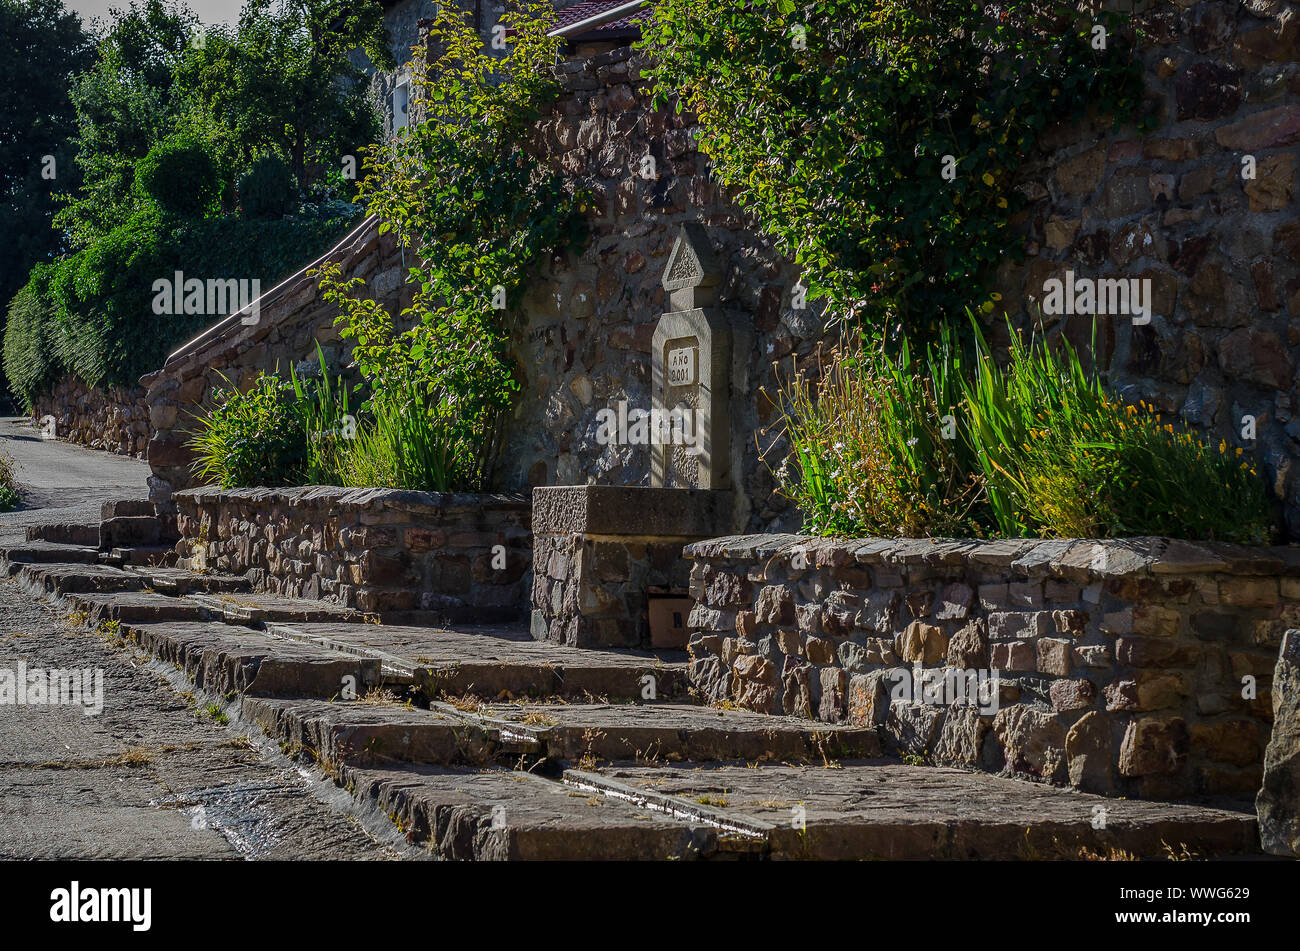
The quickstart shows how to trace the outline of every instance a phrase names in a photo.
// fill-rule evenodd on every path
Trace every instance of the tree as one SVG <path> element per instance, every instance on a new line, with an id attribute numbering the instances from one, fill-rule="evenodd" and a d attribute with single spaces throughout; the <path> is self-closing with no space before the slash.
<path id="1" fill-rule="evenodd" d="M 300 188 L 307 190 L 345 154 L 355 154 L 378 137 L 378 118 L 358 90 L 366 75 L 349 54 L 361 48 L 379 68 L 396 68 L 387 46 L 379 0 L 248 0 L 235 32 L 215 32 L 203 49 L 195 50 L 177 73 L 177 82 L 186 89 L 190 109 L 229 132 L 227 146 L 240 168 L 248 168 L 259 155 L 274 151 L 287 159 Z"/>
<path id="2" fill-rule="evenodd" d="M 0 87 L 7 91 L 0 99 L 0 234 L 6 235 L 6 253 L 0 257 L 0 312 L 25 281 L 32 266 L 60 249 L 59 235 L 51 227 L 53 189 L 69 185 L 75 176 L 68 139 L 75 129 L 73 107 L 68 94 L 73 75 L 89 66 L 94 50 L 77 15 L 66 10 L 60 0 L 0 0 L 0 33 L 6 40 L 0 47 Z"/>
<path id="3" fill-rule="evenodd" d="M 94 64 L 73 83 L 71 97 L 76 110 L 75 162 L 82 178 L 80 190 L 63 192 L 64 208 L 56 215 L 55 224 L 64 229 L 73 246 L 84 247 L 129 215 L 138 202 L 133 190 L 135 165 L 158 142 L 175 129 L 178 113 L 172 100 L 173 72 L 188 53 L 197 21 L 184 5 L 156 0 L 132 0 L 127 10 L 111 9 L 115 21 L 99 44 Z"/>

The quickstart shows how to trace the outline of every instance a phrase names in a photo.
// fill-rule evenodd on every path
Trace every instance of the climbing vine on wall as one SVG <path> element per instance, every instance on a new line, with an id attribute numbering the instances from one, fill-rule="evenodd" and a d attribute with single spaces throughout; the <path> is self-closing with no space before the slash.
<path id="1" fill-rule="evenodd" d="M 360 197 L 398 237 L 404 249 L 415 298 L 397 323 L 411 328 L 400 332 L 374 302 L 361 297 L 359 281 L 343 282 L 336 269 L 323 271 L 322 290 L 342 306 L 341 333 L 353 341 L 357 362 L 379 401 L 425 402 L 418 411 L 437 421 L 432 437 L 457 458 L 455 485 L 477 489 L 489 476 L 492 432 L 517 387 L 508 355 L 507 316 L 519 303 L 527 270 L 545 253 L 561 249 L 579 237 L 579 199 L 566 190 L 563 180 L 536 160 L 525 148 L 540 106 L 559 93 L 554 71 L 560 41 L 546 35 L 553 16 L 548 4 L 525 2 L 505 12 L 506 49 L 496 58 L 455 5 L 439 6 L 428 32 L 427 54 L 412 63 L 416 120 L 390 144 L 371 151 L 364 162 L 369 174 L 360 185 Z"/>
<path id="2" fill-rule="evenodd" d="M 658 95 L 698 114 L 700 148 L 711 158 L 717 179 L 801 267 L 808 299 L 825 297 L 835 318 L 880 329 L 898 324 L 923 334 L 966 307 L 992 308 L 986 285 L 992 266 L 1019 247 L 1010 221 L 1027 199 L 1014 187 L 1017 170 L 1049 123 L 1093 109 L 1123 122 L 1141 110 L 1141 68 L 1123 16 L 1114 13 L 1082 18 L 1066 3 L 1020 0 L 983 4 L 962 0 L 760 0 L 722 5 L 713 0 L 661 0 L 643 30 Z"/>

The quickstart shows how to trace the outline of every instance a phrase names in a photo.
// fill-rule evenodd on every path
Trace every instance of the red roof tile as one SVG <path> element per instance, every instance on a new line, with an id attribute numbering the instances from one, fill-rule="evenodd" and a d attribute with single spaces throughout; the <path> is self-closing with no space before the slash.
<path id="1" fill-rule="evenodd" d="M 557 11 L 554 29 L 570 27 L 626 4 L 630 0 L 586 0 Z M 643 8 L 633 10 L 621 18 L 600 24 L 578 34 L 582 36 L 631 31 L 637 29 L 637 22 L 644 18 L 649 11 Z M 570 34 L 571 39 L 575 34 Z"/>

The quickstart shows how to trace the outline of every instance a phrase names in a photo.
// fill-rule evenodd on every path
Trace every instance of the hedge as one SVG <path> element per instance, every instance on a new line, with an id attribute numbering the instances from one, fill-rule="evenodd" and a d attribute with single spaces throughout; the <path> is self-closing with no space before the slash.
<path id="1" fill-rule="evenodd" d="M 154 281 L 182 272 L 186 278 L 260 280 L 263 293 L 323 252 L 360 218 L 361 208 L 335 202 L 318 209 L 318 214 L 285 220 L 249 220 L 233 216 L 178 223 L 154 210 L 141 212 L 83 250 L 54 263 L 37 267 L 24 288 L 10 301 L 4 337 L 4 369 L 13 393 L 30 409 L 36 398 L 49 392 L 58 380 L 70 374 L 92 385 L 135 385 L 141 376 L 160 367 L 170 351 L 225 315 L 175 315 L 154 313 Z"/>

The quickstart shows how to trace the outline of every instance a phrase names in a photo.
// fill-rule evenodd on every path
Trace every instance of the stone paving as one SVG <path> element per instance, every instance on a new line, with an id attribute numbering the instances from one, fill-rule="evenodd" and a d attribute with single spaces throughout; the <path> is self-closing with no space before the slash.
<path id="1" fill-rule="evenodd" d="M 41 668 L 102 670 L 103 712 L 89 717 L 75 706 L 0 705 L 0 859 L 227 859 L 390 859 L 419 856 L 386 822 L 362 815 L 344 792 L 273 751 L 265 752 L 210 714 L 207 700 L 178 675 L 120 639 L 96 636 L 20 590 L 14 582 L 0 580 L 0 671 Z"/>
<path id="2" fill-rule="evenodd" d="M 0 549 L 0 563 L 22 589 L 62 606 L 80 626 L 150 657 L 240 730 L 328 779 L 360 815 L 383 816 L 420 854 L 451 859 L 945 858 L 1215 857 L 1258 853 L 1254 814 L 1202 806 L 1124 801 L 952 769 L 906 765 L 882 758 L 875 730 L 698 704 L 684 694 L 684 656 L 670 651 L 586 650 L 531 640 L 522 626 L 385 625 L 328 602 L 299 601 L 237 591 L 240 580 L 154 568 L 89 564 L 83 546 L 68 545 L 66 562 L 50 543 L 39 545 L 39 563 L 17 543 Z M 94 738 L 69 735 L 82 757 L 96 751 Z"/>

